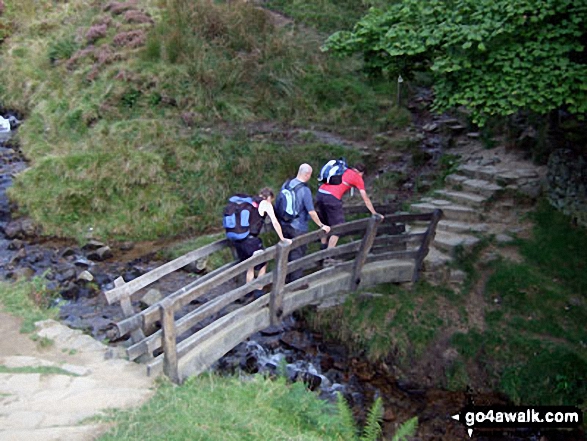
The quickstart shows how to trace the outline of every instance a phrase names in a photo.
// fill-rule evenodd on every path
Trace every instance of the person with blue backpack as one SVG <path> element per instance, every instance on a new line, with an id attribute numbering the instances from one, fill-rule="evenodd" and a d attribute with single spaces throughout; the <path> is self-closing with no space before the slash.
<path id="1" fill-rule="evenodd" d="M 284 183 L 276 199 L 275 210 L 282 229 L 283 233 L 286 238 L 293 239 L 308 232 L 309 228 L 309 219 L 311 218 L 319 228 L 328 233 L 330 232 L 330 227 L 322 222 L 315 209 L 311 191 L 307 184 L 311 177 L 313 169 L 309 164 L 305 163 L 300 165 L 296 177 Z M 288 261 L 293 261 L 299 259 L 305 255 L 308 246 L 306 245 L 290 250 Z M 303 276 L 303 270 L 297 270 L 288 275 L 287 282 L 299 279 Z"/>
<path id="2" fill-rule="evenodd" d="M 354 167 L 348 167 L 343 157 L 342 159 L 329 161 L 322 169 L 318 179 L 322 184 L 317 192 L 316 207 L 320 217 L 331 226 L 339 225 L 345 222 L 342 199 L 345 193 L 354 188 L 358 189 L 361 196 L 368 210 L 375 215 L 383 216 L 377 213 L 366 191 L 363 176 L 365 172 L 365 165 L 361 163 L 354 164 Z M 331 248 L 335 247 L 340 236 L 332 235 L 327 239 L 325 236 L 322 240 L 322 249 Z"/>
<path id="3" fill-rule="evenodd" d="M 223 217 L 223 225 L 225 229 L 227 238 L 231 240 L 239 260 L 241 262 L 264 250 L 262 241 L 259 235 L 268 216 L 280 240 L 291 243 L 290 239 L 286 238 L 283 233 L 272 204 L 274 191 L 266 187 L 260 190 L 258 196 L 251 196 L 243 194 L 237 194 L 231 197 L 224 210 Z M 246 283 L 252 282 L 255 278 L 255 271 L 259 272 L 256 277 L 264 276 L 267 268 L 267 262 L 248 269 L 246 273 Z M 260 288 L 254 291 L 254 299 L 263 294 Z"/>

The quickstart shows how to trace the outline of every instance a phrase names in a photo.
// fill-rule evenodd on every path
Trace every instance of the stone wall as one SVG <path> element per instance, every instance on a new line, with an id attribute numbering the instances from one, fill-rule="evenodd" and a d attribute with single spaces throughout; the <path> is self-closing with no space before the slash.
<path id="1" fill-rule="evenodd" d="M 549 156 L 547 178 L 548 186 L 547 193 L 550 203 L 559 210 L 575 219 L 579 225 L 587 226 L 587 159 L 586 157 L 567 149 L 562 149 L 554 152 Z"/>

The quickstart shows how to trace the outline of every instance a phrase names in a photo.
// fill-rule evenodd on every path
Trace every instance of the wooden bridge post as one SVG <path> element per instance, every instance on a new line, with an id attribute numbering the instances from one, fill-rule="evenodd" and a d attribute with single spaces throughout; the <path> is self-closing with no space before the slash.
<path id="1" fill-rule="evenodd" d="M 126 319 L 127 318 L 133 316 L 134 314 L 130 297 L 130 293 L 120 298 L 120 302 L 121 308 Z M 131 332 L 131 339 L 134 344 L 140 341 L 146 337 L 141 329 L 136 329 Z M 122 277 L 118 277 L 114 282 L 115 287 L 118 288 L 124 285 L 126 283 Z"/>
<path id="2" fill-rule="evenodd" d="M 277 251 L 275 261 L 275 267 L 273 274 L 272 290 L 270 296 L 269 309 L 270 307 L 270 322 L 274 327 L 280 323 L 283 312 L 282 303 L 283 305 L 283 293 L 287 274 L 288 258 L 291 245 L 280 241 L 277 245 Z"/>
<path id="3" fill-rule="evenodd" d="M 419 278 L 419 274 L 424 260 L 429 251 L 429 246 L 432 240 L 434 239 L 437 225 L 441 218 L 443 214 L 442 210 L 437 209 L 433 211 L 431 220 L 423 238 L 422 243 L 417 253 L 415 260 L 414 271 L 412 277 L 412 283 L 417 282 Z"/>
<path id="4" fill-rule="evenodd" d="M 378 224 L 382 221 L 383 217 L 378 215 L 372 215 L 367 226 L 365 233 L 358 252 L 354 262 L 350 286 L 350 290 L 353 291 L 357 290 L 361 280 L 361 273 L 369 252 L 373 244 L 377 231 Z"/>
<path id="5" fill-rule="evenodd" d="M 164 353 L 163 371 L 170 379 L 172 381 L 177 384 L 180 382 L 178 369 L 178 365 L 176 336 L 176 330 L 173 306 L 173 300 L 166 296 L 159 304 L 159 310 L 161 315 L 162 333 L 162 345 Z"/>

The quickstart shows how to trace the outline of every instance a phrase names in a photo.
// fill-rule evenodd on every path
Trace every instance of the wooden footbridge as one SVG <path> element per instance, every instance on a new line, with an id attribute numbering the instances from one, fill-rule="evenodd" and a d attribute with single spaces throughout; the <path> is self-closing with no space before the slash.
<path id="1" fill-rule="evenodd" d="M 115 281 L 115 288 L 104 293 L 109 304 L 120 302 L 125 318 L 116 324 L 120 337 L 130 335 L 130 345 L 127 349 L 128 358 L 146 363 L 147 375 L 156 375 L 163 371 L 173 382 L 182 383 L 188 376 L 202 373 L 229 351 L 256 332 L 280 323 L 282 318 L 305 306 L 316 305 L 342 297 L 351 291 L 387 282 L 415 282 L 442 214 L 441 210 L 420 214 L 387 214 L 391 207 L 375 207 L 386 217 L 374 216 L 352 221 L 332 228 L 332 232 L 342 237 L 337 248 L 308 253 L 299 260 L 288 262 L 288 253 L 294 248 L 318 242 L 324 233 L 320 231 L 310 232 L 293 240 L 291 245 L 279 243 L 241 263 L 234 261 L 208 273 L 165 297 L 159 302 L 141 311 L 134 311 L 133 302 L 144 293 L 144 288 L 191 263 L 203 259 L 230 247 L 230 242 L 224 239 L 190 252 L 151 271 L 127 283 L 120 277 Z M 244 274 L 249 267 L 266 262 L 270 263 L 267 274 L 249 284 L 243 284 Z M 260 284 L 270 288 L 262 297 L 248 303 L 242 300 Z M 286 283 L 286 275 L 298 269 L 304 270 L 304 278 Z M 328 257 L 337 259 L 341 263 L 323 268 L 321 262 Z M 228 286 L 221 295 L 208 296 L 214 288 L 217 292 L 219 286 Z M 191 304 L 206 300 L 180 317 Z"/>

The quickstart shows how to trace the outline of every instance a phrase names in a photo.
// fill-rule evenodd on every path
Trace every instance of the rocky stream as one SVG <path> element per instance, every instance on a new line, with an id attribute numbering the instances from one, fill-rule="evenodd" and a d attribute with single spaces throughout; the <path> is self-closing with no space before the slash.
<path id="1" fill-rule="evenodd" d="M 282 326 L 265 330 L 241 344 L 215 364 L 214 369 L 222 373 L 240 372 L 245 374 L 285 372 L 292 381 L 303 381 L 325 399 L 334 400 L 337 392 L 342 393 L 352 407 L 359 421 L 363 420 L 374 399 L 379 396 L 384 399 L 384 436 L 389 439 L 401 423 L 418 415 L 418 440 L 457 440 L 469 438 L 465 426 L 450 417 L 467 405 L 507 404 L 507 399 L 496 393 L 483 393 L 471 390 L 455 392 L 428 387 L 396 378 L 392 360 L 372 364 L 359 354 L 351 354 L 342 346 L 324 340 L 321 335 L 306 331 L 302 317 L 286 317 Z M 59 307 L 61 322 L 72 328 L 81 329 L 95 338 L 113 345 L 124 345 L 124 340 L 117 340 L 112 325 L 123 317 L 119 305 L 107 305 L 101 292 L 113 288 L 113 279 L 122 276 L 127 282 L 164 263 L 156 259 L 156 251 L 168 244 L 154 242 L 107 245 L 89 237 L 83 245 L 41 236 L 31 221 L 25 218 L 12 219 L 16 209 L 7 198 L 6 189 L 12 185 L 13 177 L 27 167 L 26 161 L 15 144 L 6 133 L 0 144 L 0 277 L 9 280 L 38 276 L 44 278 L 49 292 L 58 293 L 53 299 L 53 306 Z M 476 432 L 475 439 L 540 440 L 570 439 L 567 432 L 562 434 L 520 430 L 499 433 Z M 169 293 L 193 280 L 195 275 L 187 271 L 178 271 L 157 287 L 160 291 Z M 439 156 L 442 143 L 438 137 L 423 130 L 422 148 L 431 158 Z M 18 120 L 13 114 L 13 130 L 17 130 Z M 397 161 L 396 167 L 404 167 L 407 161 Z M 443 372 L 430 372 L 429 376 L 442 376 Z M 409 181 L 403 190 L 410 192 Z"/>

